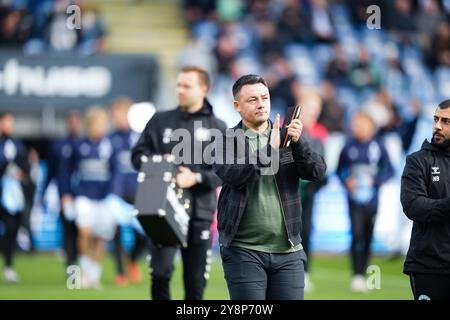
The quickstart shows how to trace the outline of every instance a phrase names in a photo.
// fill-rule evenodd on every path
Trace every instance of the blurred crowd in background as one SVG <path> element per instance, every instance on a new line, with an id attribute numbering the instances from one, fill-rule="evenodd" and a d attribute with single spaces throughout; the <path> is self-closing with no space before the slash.
<path id="1" fill-rule="evenodd" d="M 4 48 L 21 48 L 25 54 L 41 54 L 55 52 L 77 52 L 84 55 L 104 52 L 104 40 L 106 35 L 105 24 L 99 16 L 97 7 L 88 1 L 84 0 L 2 0 L 0 4 L 0 45 Z M 67 29 L 67 16 L 73 16 L 73 25 L 79 24 L 79 28 Z M 78 22 L 74 17 L 75 9 L 68 9 L 72 5 L 76 5 L 80 9 L 80 18 Z"/>
<path id="2" fill-rule="evenodd" d="M 415 120 L 424 104 L 443 100 L 450 83 L 450 1 L 423 0 L 365 1 L 283 0 L 215 1 L 185 0 L 185 13 L 192 35 L 192 40 L 181 56 L 181 63 L 188 61 L 203 65 L 215 75 L 215 85 L 211 97 L 220 115 L 224 114 L 231 98 L 230 87 L 239 76 L 246 73 L 261 73 L 268 81 L 272 97 L 272 106 L 275 112 L 283 112 L 288 105 L 305 104 L 305 100 L 315 94 L 320 101 L 322 109 L 319 121 L 330 132 L 343 132 L 348 126 L 350 117 L 357 109 L 366 108 L 373 112 L 381 132 L 397 131 L 402 138 L 404 149 L 408 148 Z M 380 9 L 379 29 L 369 29 L 367 23 L 370 13 L 365 12 L 368 5 L 377 5 Z"/>

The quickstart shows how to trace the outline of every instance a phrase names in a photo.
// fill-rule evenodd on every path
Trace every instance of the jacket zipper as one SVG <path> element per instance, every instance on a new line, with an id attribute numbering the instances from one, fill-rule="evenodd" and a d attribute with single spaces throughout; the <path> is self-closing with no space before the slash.
<path id="1" fill-rule="evenodd" d="M 282 213 L 284 223 L 289 244 L 290 244 L 291 248 L 294 248 L 294 244 L 290 237 L 287 225 L 286 219 L 281 197 L 276 179 L 276 177 L 273 171 L 272 167 L 271 166 L 271 171 L 273 175 L 273 177 L 277 191 L 278 197 L 279 197 L 280 205 Z"/>
<path id="2" fill-rule="evenodd" d="M 294 244 L 290 238 L 289 233 L 287 226 L 287 224 L 284 209 L 282 203 L 282 201 L 278 186 L 276 179 L 275 174 L 273 176 L 279 199 L 280 203 L 280 207 L 281 207 L 284 224 L 285 224 L 286 232 L 291 248 L 294 248 Z M 272 172 L 273 174 L 273 169 Z"/>

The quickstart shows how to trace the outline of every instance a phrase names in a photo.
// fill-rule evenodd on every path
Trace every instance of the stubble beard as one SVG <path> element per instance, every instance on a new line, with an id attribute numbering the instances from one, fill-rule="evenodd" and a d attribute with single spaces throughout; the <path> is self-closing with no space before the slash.
<path id="1" fill-rule="evenodd" d="M 450 150 L 450 139 L 446 139 L 442 142 L 437 142 L 435 138 L 436 132 L 433 134 L 432 141 L 432 145 L 442 150 Z"/>

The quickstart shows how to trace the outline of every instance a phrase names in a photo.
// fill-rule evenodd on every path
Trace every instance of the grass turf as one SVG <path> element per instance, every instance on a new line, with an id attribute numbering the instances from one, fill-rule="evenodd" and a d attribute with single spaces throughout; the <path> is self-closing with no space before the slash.
<path id="1" fill-rule="evenodd" d="M 20 283 L 16 284 L 9 284 L 0 279 L 0 299 L 63 299 L 110 299 L 114 300 L 141 299 L 149 299 L 149 278 L 144 258 L 140 262 L 144 281 L 140 284 L 135 284 L 122 288 L 116 287 L 114 283 L 115 269 L 110 255 L 104 262 L 104 270 L 102 278 L 102 288 L 98 290 L 67 290 L 62 258 L 57 253 L 38 253 L 33 255 L 20 254 L 16 257 L 15 266 L 21 278 Z M 315 291 L 305 294 L 305 300 L 357 300 L 361 299 L 374 300 L 412 299 L 408 277 L 402 273 L 403 259 L 389 260 L 383 257 L 376 257 L 372 259 L 371 264 L 380 267 L 380 289 L 374 289 L 367 293 L 351 293 L 349 286 L 351 276 L 349 258 L 344 255 L 313 255 L 310 275 L 315 287 Z M 217 256 L 212 263 L 210 276 L 205 293 L 205 300 L 228 300 L 228 294 L 220 260 Z M 181 273 L 181 264 L 177 258 L 175 273 L 171 282 L 171 290 L 173 299 L 183 299 L 183 287 Z"/>

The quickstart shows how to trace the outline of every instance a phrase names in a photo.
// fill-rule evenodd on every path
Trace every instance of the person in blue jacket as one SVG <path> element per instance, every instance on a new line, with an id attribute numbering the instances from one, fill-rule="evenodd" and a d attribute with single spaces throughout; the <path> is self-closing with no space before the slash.
<path id="1" fill-rule="evenodd" d="M 80 138 L 82 127 L 82 118 L 80 113 L 76 111 L 70 111 L 66 116 L 67 136 L 61 139 L 54 141 L 50 147 L 48 162 L 48 172 L 46 180 L 44 183 L 44 193 L 52 179 L 56 184 L 60 198 L 60 213 L 63 229 L 63 248 L 65 253 L 66 263 L 66 268 L 77 263 L 77 228 L 74 220 L 73 211 L 70 207 L 73 192 L 70 189 L 63 191 L 63 184 L 68 173 L 64 169 L 68 164 L 72 156 L 74 148 Z"/>
<path id="2" fill-rule="evenodd" d="M 348 139 L 343 148 L 340 155 L 337 170 L 337 174 L 347 190 L 349 210 L 352 234 L 351 251 L 353 274 L 351 289 L 355 292 L 363 292 L 367 291 L 365 276 L 371 253 L 371 244 L 378 205 L 378 196 L 379 190 L 383 183 L 393 176 L 393 169 L 384 145 L 375 135 L 376 129 L 375 123 L 369 115 L 359 111 L 353 116 L 351 127 L 352 136 Z"/>
<path id="3" fill-rule="evenodd" d="M 142 276 L 137 261 L 140 255 L 147 246 L 147 237 L 142 232 L 134 227 L 131 219 L 132 215 L 131 213 L 137 188 L 137 172 L 133 167 L 131 160 L 131 150 L 139 137 L 139 133 L 132 131 L 129 124 L 128 117 L 128 112 L 132 102 L 129 98 L 121 97 L 114 101 L 111 107 L 111 119 L 116 129 L 109 135 L 116 159 L 117 164 L 111 191 L 130 206 L 125 206 L 119 217 L 121 224 L 117 225 L 114 241 L 114 250 L 117 268 L 117 275 L 115 281 L 117 286 L 124 286 L 128 284 L 128 280 L 132 283 L 138 283 L 142 281 Z M 128 268 L 128 279 L 125 275 L 125 270 L 124 266 L 121 242 L 121 225 L 130 225 L 133 229 L 134 241 L 129 255 Z"/>
<path id="4" fill-rule="evenodd" d="M 25 199 L 23 189 L 21 183 L 25 178 L 29 171 L 29 164 L 26 149 L 22 142 L 13 137 L 15 119 L 13 114 L 7 112 L 0 114 L 0 215 L 0 219 L 3 223 L 3 238 L 1 241 L 3 245 L 2 249 L 5 262 L 3 272 L 3 277 L 6 282 L 18 282 L 19 278 L 18 274 L 13 268 L 13 258 L 16 246 L 16 239 L 21 220 L 21 215 L 25 207 Z"/>
<path id="5" fill-rule="evenodd" d="M 79 263 L 81 270 L 81 288 L 99 288 L 102 269 L 102 262 L 105 250 L 105 242 L 113 239 L 116 224 L 116 220 L 106 199 L 111 195 L 114 168 L 115 164 L 112 145 L 106 135 L 108 130 L 109 120 L 107 112 L 103 108 L 95 107 L 88 110 L 86 117 L 87 131 L 87 137 L 83 138 L 75 145 L 69 168 L 67 167 L 68 177 L 63 184 L 63 197 L 69 195 L 73 191 L 73 206 L 75 213 L 75 222 L 78 228 L 78 243 Z"/>

